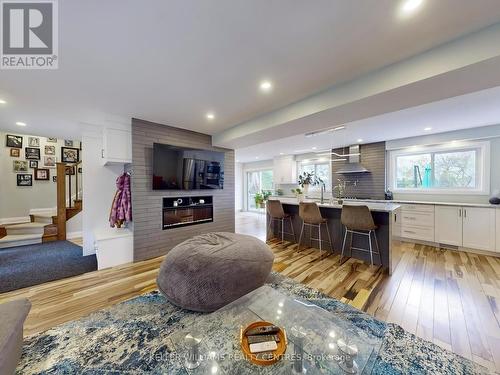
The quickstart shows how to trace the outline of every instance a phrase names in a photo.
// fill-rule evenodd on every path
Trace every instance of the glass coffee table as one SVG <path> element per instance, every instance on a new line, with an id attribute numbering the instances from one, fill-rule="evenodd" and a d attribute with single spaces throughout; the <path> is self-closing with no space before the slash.
<path id="1" fill-rule="evenodd" d="M 305 300 L 288 296 L 268 286 L 263 286 L 213 313 L 197 317 L 190 326 L 177 331 L 170 336 L 173 347 L 188 374 L 368 374 L 372 371 L 382 340 L 360 329 L 349 322 Z M 271 366 L 258 366 L 246 360 L 240 348 L 240 329 L 256 321 L 268 321 L 285 329 L 288 345 L 285 355 L 281 360 Z"/>

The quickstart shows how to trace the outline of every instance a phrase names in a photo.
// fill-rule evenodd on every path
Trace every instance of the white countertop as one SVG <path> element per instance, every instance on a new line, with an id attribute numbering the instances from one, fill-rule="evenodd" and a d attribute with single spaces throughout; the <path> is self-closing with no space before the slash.
<path id="1" fill-rule="evenodd" d="M 451 206 L 472 207 L 493 208 L 499 209 L 500 205 L 494 205 L 487 203 L 469 203 L 449 202 L 427 201 L 401 200 L 388 200 L 366 199 L 352 199 L 346 198 L 343 202 L 359 202 L 378 203 L 382 203 L 386 204 L 391 203 L 402 205 L 400 204 L 421 204 L 428 205 Z M 272 196 L 271 199 L 277 199 L 281 200 L 288 199 L 296 199 L 295 197 L 285 196 Z M 317 198 L 307 198 L 308 201 L 314 201 L 318 202 L 320 200 Z M 325 202 L 329 200 L 325 198 Z"/>
<path id="2" fill-rule="evenodd" d="M 346 200 L 344 204 L 353 205 L 366 205 L 371 211 L 384 212 L 392 212 L 400 208 L 400 205 L 396 203 L 384 201 L 366 201 L 350 200 Z M 303 202 L 316 202 L 319 207 L 341 209 L 342 205 L 337 203 L 331 204 L 326 201 L 322 204 L 317 201 L 319 200 L 311 199 L 304 199 Z M 270 197 L 269 199 L 281 201 L 283 204 L 287 204 L 298 205 L 299 203 L 296 198 L 278 197 Z"/>
<path id="3" fill-rule="evenodd" d="M 493 205 L 488 203 L 484 204 L 480 203 L 469 203 L 447 202 L 420 201 L 398 200 L 389 200 L 391 201 L 383 200 L 375 200 L 369 199 L 371 200 L 351 199 L 345 199 L 346 202 L 379 202 L 377 203 L 386 202 L 384 203 L 390 202 L 400 204 L 424 204 L 429 205 L 452 206 L 472 207 L 495 208 L 500 208 L 500 205 Z"/>

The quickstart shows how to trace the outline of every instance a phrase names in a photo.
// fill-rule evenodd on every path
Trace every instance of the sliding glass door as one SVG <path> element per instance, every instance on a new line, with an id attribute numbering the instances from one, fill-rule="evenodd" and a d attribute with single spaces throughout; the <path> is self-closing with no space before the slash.
<path id="1" fill-rule="evenodd" d="M 246 179 L 247 177 L 247 211 L 257 211 L 258 209 L 255 203 L 255 195 L 258 193 L 262 193 L 262 191 L 273 191 L 273 170 L 259 170 L 257 171 L 253 171 L 247 172 Z"/>

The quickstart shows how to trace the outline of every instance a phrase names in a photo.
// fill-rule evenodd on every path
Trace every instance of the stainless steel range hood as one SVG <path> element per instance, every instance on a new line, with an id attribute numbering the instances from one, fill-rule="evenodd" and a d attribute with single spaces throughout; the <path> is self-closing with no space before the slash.
<path id="1" fill-rule="evenodd" d="M 341 155 L 334 154 L 335 156 L 342 157 L 348 157 L 348 163 L 342 165 L 338 171 L 335 172 L 338 174 L 363 173 L 370 173 L 365 167 L 360 164 L 360 145 L 353 145 L 349 147 L 349 154 Z"/>

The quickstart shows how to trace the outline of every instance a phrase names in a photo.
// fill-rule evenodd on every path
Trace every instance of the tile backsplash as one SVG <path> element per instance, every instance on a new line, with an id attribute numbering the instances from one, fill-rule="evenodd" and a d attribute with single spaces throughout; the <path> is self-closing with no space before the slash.
<path id="1" fill-rule="evenodd" d="M 385 142 L 379 142 L 375 143 L 360 145 L 360 162 L 365 168 L 369 170 L 369 173 L 337 174 L 336 171 L 349 161 L 332 162 L 332 176 L 333 186 L 338 183 L 337 178 L 348 181 L 346 192 L 346 196 L 358 198 L 384 199 L 386 173 L 385 172 L 386 163 L 385 158 L 386 157 Z M 341 154 L 348 154 L 349 148 L 339 148 L 332 151 Z M 353 185 L 356 181 L 356 186 Z"/>

